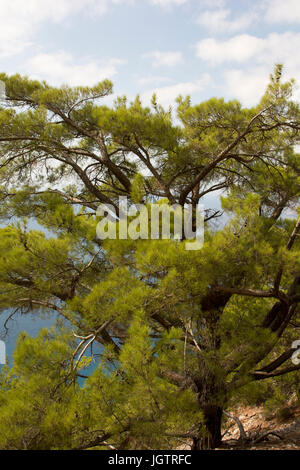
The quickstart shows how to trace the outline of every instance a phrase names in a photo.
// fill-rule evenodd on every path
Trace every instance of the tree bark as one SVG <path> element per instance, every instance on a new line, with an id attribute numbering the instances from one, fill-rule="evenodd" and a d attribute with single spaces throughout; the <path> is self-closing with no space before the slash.
<path id="1" fill-rule="evenodd" d="M 214 449 L 220 445 L 222 439 L 221 432 L 222 412 L 223 412 L 221 407 L 214 405 L 207 405 L 203 408 L 204 418 L 204 422 L 206 430 L 207 435 L 201 435 L 199 432 L 199 436 L 193 438 L 192 450 L 207 450 Z"/>

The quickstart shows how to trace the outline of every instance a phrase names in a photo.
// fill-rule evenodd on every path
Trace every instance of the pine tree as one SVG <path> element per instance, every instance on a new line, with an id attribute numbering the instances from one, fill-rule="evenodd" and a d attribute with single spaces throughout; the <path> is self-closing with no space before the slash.
<path id="1" fill-rule="evenodd" d="M 112 92 L 112 84 L 106 80 L 93 87 L 57 88 L 24 77 L 0 75 L 6 87 L 7 98 L 0 112 L 0 176 L 1 218 L 7 225 L 0 229 L 0 309 L 11 313 L 54 312 L 64 319 L 65 327 L 41 332 L 38 338 L 20 337 L 11 370 L 3 369 L 0 380 L 0 449 L 86 449 L 90 448 L 145 449 L 175 448 L 183 440 L 191 440 L 194 450 L 218 447 L 221 442 L 221 424 L 224 411 L 243 396 L 257 395 L 263 381 L 273 388 L 284 377 L 294 377 L 283 382 L 290 392 L 298 382 L 300 366 L 290 363 L 299 319 L 300 285 L 299 203 L 300 185 L 300 159 L 294 148 L 299 142 L 299 106 L 292 101 L 293 81 L 281 83 L 281 65 L 275 69 L 265 94 L 257 106 L 247 110 L 238 102 L 214 98 L 194 106 L 188 98 L 178 97 L 176 118 L 153 98 L 151 107 L 144 107 L 138 97 L 131 103 L 121 96 L 111 108 L 102 104 L 100 100 Z M 118 215 L 118 197 L 125 196 L 134 203 L 142 202 L 150 206 L 163 201 L 183 207 L 188 203 L 196 207 L 208 193 L 218 195 L 222 194 L 222 208 L 228 215 L 226 224 L 217 224 L 221 212 L 208 207 L 205 212 L 205 243 L 200 251 L 187 251 L 184 240 L 99 240 L 96 235 L 97 207 L 102 203 L 115 207 Z M 97 362 L 94 372 L 87 378 L 82 370 L 89 364 L 85 353 L 93 345 L 101 351 L 93 358 Z M 38 224 L 36 229 L 29 229 L 30 221 Z"/>

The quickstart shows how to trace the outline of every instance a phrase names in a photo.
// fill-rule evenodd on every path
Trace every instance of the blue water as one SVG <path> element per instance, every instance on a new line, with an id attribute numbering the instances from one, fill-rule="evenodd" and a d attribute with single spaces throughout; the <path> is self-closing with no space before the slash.
<path id="1" fill-rule="evenodd" d="M 8 330 L 7 334 L 4 329 L 4 324 L 10 313 L 8 310 L 7 312 L 0 314 L 0 339 L 5 342 L 6 349 L 6 353 L 9 367 L 12 365 L 13 357 L 13 352 L 15 348 L 17 339 L 20 333 L 26 331 L 29 335 L 34 337 L 38 335 L 39 331 L 43 328 L 48 328 L 52 326 L 55 322 L 57 317 L 53 314 L 45 318 L 39 318 L 36 314 L 16 315 L 11 321 L 10 319 L 7 325 Z"/>
<path id="2" fill-rule="evenodd" d="M 5 344 L 7 360 L 7 363 L 10 368 L 13 364 L 13 355 L 16 345 L 17 339 L 20 333 L 25 332 L 32 337 L 36 337 L 42 328 L 49 328 L 53 326 L 57 319 L 57 315 L 51 314 L 44 318 L 39 317 L 37 314 L 16 315 L 13 320 L 9 320 L 7 325 L 8 329 L 8 333 L 5 333 L 4 324 L 10 313 L 8 310 L 7 312 L 0 314 L 0 338 Z M 93 344 L 93 355 L 96 355 L 92 359 L 89 367 L 78 372 L 88 377 L 95 369 L 99 362 L 99 355 L 101 352 L 101 347 Z M 84 355 L 87 357 L 91 357 L 91 349 L 89 348 Z M 78 378 L 78 382 L 83 386 L 85 379 Z M 4 365 L 0 364 L 0 371 Z"/>

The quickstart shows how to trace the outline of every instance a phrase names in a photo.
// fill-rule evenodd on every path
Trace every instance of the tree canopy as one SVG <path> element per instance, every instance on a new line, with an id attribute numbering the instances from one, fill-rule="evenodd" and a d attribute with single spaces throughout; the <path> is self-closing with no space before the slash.
<path id="1" fill-rule="evenodd" d="M 154 95 L 150 106 L 145 108 L 139 97 L 129 104 L 126 97 L 118 97 L 111 106 L 102 103 L 112 92 L 112 83 L 106 80 L 93 87 L 55 87 L 25 77 L 0 74 L 6 88 L 6 97 L 0 108 L 0 189 L 2 227 L 0 231 L 0 307 L 3 314 L 55 312 L 64 321 L 51 330 L 41 330 L 38 338 L 20 335 L 12 369 L 4 367 L 0 376 L 0 449 L 7 449 L 171 449 L 188 439 L 194 450 L 220 446 L 222 413 L 238 400 L 279 395 L 299 391 L 299 366 L 291 363 L 293 341 L 298 339 L 300 291 L 300 157 L 298 153 L 300 118 L 299 106 L 292 98 L 294 82 L 281 83 L 281 66 L 277 64 L 264 95 L 256 107 L 244 108 L 238 101 L 213 98 L 194 106 L 189 97 L 178 97 L 176 113 L 161 106 Z M 184 241 L 164 240 L 99 240 L 96 235 L 97 207 L 102 203 L 117 206 L 119 196 L 126 196 L 134 203 L 157 204 L 161 199 L 173 204 L 196 206 L 209 194 L 221 199 L 222 209 L 228 216 L 222 223 L 221 210 L 205 207 L 205 244 L 198 252 L 186 250 Z M 88 378 L 83 370 L 88 366 L 87 350 L 95 344 L 101 352 L 93 355 L 94 371 Z"/>

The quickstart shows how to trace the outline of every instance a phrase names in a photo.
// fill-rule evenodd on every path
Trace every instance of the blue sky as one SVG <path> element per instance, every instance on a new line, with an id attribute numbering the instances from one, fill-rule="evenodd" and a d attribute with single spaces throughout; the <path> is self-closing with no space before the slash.
<path id="1" fill-rule="evenodd" d="M 0 0 L 1 27 L 0 32 L 0 50 L 1 70 L 10 73 L 19 73 L 46 80 L 51 84 L 91 85 L 107 77 L 114 81 L 116 94 L 126 94 L 131 99 L 139 92 L 145 103 L 149 102 L 152 92 L 156 91 L 163 105 L 171 105 L 178 94 L 191 94 L 194 104 L 212 96 L 223 96 L 227 99 L 238 98 L 246 106 L 256 104 L 265 87 L 275 62 L 284 62 L 286 76 L 296 78 L 300 84 L 300 0 L 97 0 Z M 296 89 L 296 97 L 300 98 L 300 92 Z"/>

